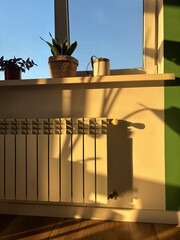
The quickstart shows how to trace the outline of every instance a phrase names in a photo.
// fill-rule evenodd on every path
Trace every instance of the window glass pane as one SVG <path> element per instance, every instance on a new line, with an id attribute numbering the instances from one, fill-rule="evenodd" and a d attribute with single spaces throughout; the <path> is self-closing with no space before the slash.
<path id="1" fill-rule="evenodd" d="M 48 46 L 38 37 L 41 36 L 47 39 L 49 37 L 48 32 L 51 32 L 54 36 L 54 5 L 52 0 L 33 0 L 29 1 L 19 0 L 6 0 L 1 2 L 0 13 L 1 30 L 0 39 L 0 56 L 4 56 L 6 60 L 7 59 L 15 57 L 21 57 L 26 60 L 29 56 L 33 61 L 39 65 L 34 67 L 22 74 L 22 79 L 35 78 L 44 78 L 50 77 L 48 65 L 48 58 L 51 54 Z M 0 75 L 0 79 L 4 79 L 4 74 L 1 70 Z"/>
<path id="2" fill-rule="evenodd" d="M 89 61 L 91 56 L 94 55 L 98 57 L 102 57 L 109 58 L 111 63 L 111 69 L 116 69 L 137 68 L 143 66 L 143 0 L 69 0 L 70 38 L 72 43 L 76 39 L 78 43 L 78 47 L 73 56 L 79 60 L 79 65 L 78 70 L 85 70 Z"/>

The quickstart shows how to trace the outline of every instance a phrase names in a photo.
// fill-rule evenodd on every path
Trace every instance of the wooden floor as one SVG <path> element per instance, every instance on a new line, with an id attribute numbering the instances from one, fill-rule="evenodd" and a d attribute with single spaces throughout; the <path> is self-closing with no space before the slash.
<path id="1" fill-rule="evenodd" d="M 180 240 L 180 228 L 175 225 L 163 224 L 139 223 L 116 222 L 110 221 L 103 221 L 79 219 L 65 219 L 61 218 L 41 217 L 24 216 L 4 215 L 0 215 L 0 239 L 14 240 L 19 239 L 30 239 L 34 240 L 38 239 L 51 239 L 72 240 L 76 239 L 81 240 Z"/>

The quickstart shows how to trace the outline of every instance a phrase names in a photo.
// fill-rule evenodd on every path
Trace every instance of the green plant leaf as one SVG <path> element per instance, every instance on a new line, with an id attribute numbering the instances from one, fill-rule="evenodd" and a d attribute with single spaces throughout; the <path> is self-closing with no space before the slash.
<path id="1" fill-rule="evenodd" d="M 56 56 L 61 54 L 57 48 L 55 47 L 57 46 L 55 46 L 49 42 L 45 40 L 41 37 L 40 36 L 41 40 L 42 40 L 48 44 L 50 48 L 53 55 Z"/>
<path id="2" fill-rule="evenodd" d="M 77 41 L 76 41 L 70 45 L 67 51 L 67 55 L 72 55 L 72 54 L 75 50 L 77 46 Z"/>
<path id="3" fill-rule="evenodd" d="M 67 38 L 65 38 L 65 39 L 61 45 L 62 45 L 62 55 L 67 55 L 68 45 Z"/>
<path id="4" fill-rule="evenodd" d="M 57 40 L 59 39 L 53 38 L 53 37 L 51 33 L 49 31 L 49 34 L 52 40 L 52 43 L 49 42 L 45 40 L 41 37 L 40 36 L 41 40 L 42 40 L 48 44 L 50 48 L 52 53 L 54 56 L 61 55 L 69 55 L 69 57 L 73 53 L 77 46 L 77 42 L 76 41 L 72 44 L 68 44 L 70 43 L 68 41 L 66 37 L 62 43 L 61 43 Z"/>
<path id="5" fill-rule="evenodd" d="M 63 54 L 62 53 L 62 46 L 57 39 L 53 38 L 51 33 L 49 31 L 50 38 L 51 36 L 53 47 L 54 45 L 59 52 L 58 56 L 59 55 Z"/>

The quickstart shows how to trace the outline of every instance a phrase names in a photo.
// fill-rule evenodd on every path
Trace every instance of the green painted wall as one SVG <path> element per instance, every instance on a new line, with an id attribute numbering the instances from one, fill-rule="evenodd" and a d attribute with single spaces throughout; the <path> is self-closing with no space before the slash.
<path id="1" fill-rule="evenodd" d="M 165 55 L 164 68 L 166 73 L 171 72 L 176 73 L 176 81 L 166 83 L 165 90 L 165 163 L 166 185 L 166 210 L 180 210 L 180 29 L 179 25 L 180 21 L 180 0 L 164 0 L 164 35 L 165 40 L 164 43 L 164 57 Z"/>

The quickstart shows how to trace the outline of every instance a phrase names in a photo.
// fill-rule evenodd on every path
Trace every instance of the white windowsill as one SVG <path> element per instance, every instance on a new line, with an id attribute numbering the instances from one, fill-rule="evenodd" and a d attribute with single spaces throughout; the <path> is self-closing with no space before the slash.
<path id="1" fill-rule="evenodd" d="M 81 77 L 71 77 L 52 79 L 53 78 L 35 79 L 14 80 L 4 80 L 0 81 L 0 85 L 1 87 L 6 86 L 19 86 L 40 85 L 65 85 L 69 84 L 73 85 L 80 84 L 91 84 L 118 83 L 133 82 L 160 81 L 175 80 L 175 74 L 173 73 L 168 73 L 164 74 L 140 74 L 120 75 L 101 76 L 95 77 L 91 76 Z"/>

